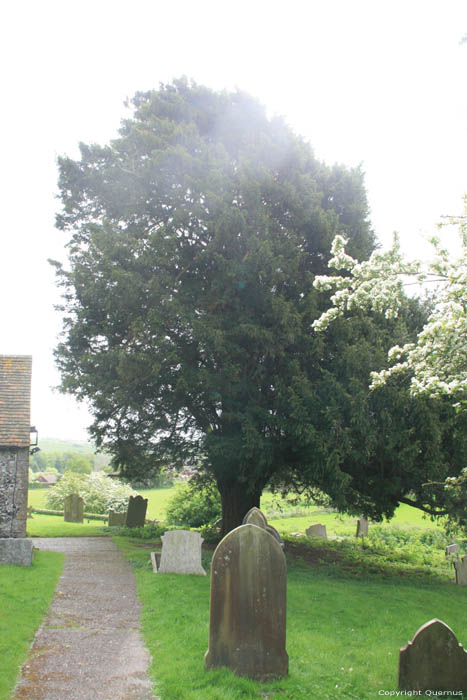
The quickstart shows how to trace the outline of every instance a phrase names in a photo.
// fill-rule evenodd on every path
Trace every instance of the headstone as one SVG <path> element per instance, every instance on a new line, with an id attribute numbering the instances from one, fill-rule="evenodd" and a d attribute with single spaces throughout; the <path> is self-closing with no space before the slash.
<path id="1" fill-rule="evenodd" d="M 279 533 L 273 526 L 269 525 L 265 516 L 259 508 L 253 507 L 248 511 L 244 517 L 242 524 L 252 524 L 261 527 L 267 531 L 278 541 L 282 548 L 284 547 L 284 542 L 281 537 Z"/>
<path id="2" fill-rule="evenodd" d="M 159 551 L 155 552 L 151 552 L 150 554 L 153 571 L 153 573 L 158 573 L 158 572 L 160 565 L 161 557 L 161 553 L 162 552 Z"/>
<path id="3" fill-rule="evenodd" d="M 282 548 L 284 548 L 284 542 L 279 532 L 272 526 L 268 524 L 265 529 L 268 532 L 277 540 Z"/>
<path id="4" fill-rule="evenodd" d="M 467 586 L 467 555 L 465 555 L 459 560 L 454 562 L 454 566 L 456 571 L 456 585 Z"/>
<path id="5" fill-rule="evenodd" d="M 129 501 L 126 522 L 126 527 L 140 527 L 144 526 L 145 522 L 148 500 L 139 495 L 135 496 L 137 497 L 130 496 Z"/>
<path id="6" fill-rule="evenodd" d="M 0 564 L 8 564 L 25 566 L 29 566 L 32 564 L 33 552 L 33 544 L 30 539 L 20 538 L 0 538 Z"/>
<path id="7" fill-rule="evenodd" d="M 267 519 L 259 508 L 253 506 L 246 514 L 243 519 L 242 524 L 251 524 L 256 525 L 265 529 L 267 525 Z"/>
<path id="8" fill-rule="evenodd" d="M 436 690 L 455 694 L 467 693 L 467 652 L 457 640 L 453 631 L 441 620 L 433 619 L 419 628 L 412 640 L 404 648 L 400 649 L 399 660 L 399 689 L 406 691 L 431 691 L 432 696 Z"/>
<path id="9" fill-rule="evenodd" d="M 327 540 L 326 526 L 321 524 L 314 524 L 309 527 L 306 531 L 307 536 L 315 537 Z"/>
<path id="10" fill-rule="evenodd" d="M 211 566 L 210 628 L 208 649 L 205 656 L 206 669 L 226 666 L 239 675 L 263 681 L 286 675 L 288 671 L 288 656 L 285 648 L 286 630 L 286 563 L 284 554 L 277 540 L 264 529 L 252 524 L 245 524 L 228 533 L 219 544 L 214 553 Z"/>
<path id="11" fill-rule="evenodd" d="M 162 542 L 162 550 L 160 562 L 158 569 L 158 573 L 167 573 L 190 574 L 207 575 L 201 564 L 201 547 L 203 540 L 199 532 L 195 532 L 183 530 L 166 531 L 161 538 Z"/>
<path id="12" fill-rule="evenodd" d="M 448 557 L 452 556 L 454 557 L 458 557 L 459 555 L 459 545 L 456 543 L 454 543 L 445 547 L 445 556 Z"/>
<path id="13" fill-rule="evenodd" d="M 33 519 L 33 506 L 28 506 L 27 511 L 27 518 L 29 519 Z"/>
<path id="14" fill-rule="evenodd" d="M 108 518 L 108 523 L 109 527 L 120 526 L 125 526 L 127 519 L 127 512 L 119 512 L 109 511 Z"/>
<path id="15" fill-rule="evenodd" d="M 356 537 L 368 537 L 368 520 L 362 516 L 362 517 L 358 518 L 357 522 Z"/>
<path id="16" fill-rule="evenodd" d="M 64 521 L 67 522 L 82 523 L 83 521 L 84 503 L 83 498 L 76 494 L 72 494 L 64 498 Z"/>

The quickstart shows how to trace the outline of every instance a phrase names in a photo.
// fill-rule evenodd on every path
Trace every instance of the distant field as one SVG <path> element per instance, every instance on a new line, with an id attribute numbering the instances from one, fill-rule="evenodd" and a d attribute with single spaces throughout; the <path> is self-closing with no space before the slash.
<path id="1" fill-rule="evenodd" d="M 40 438 L 39 443 L 40 450 L 44 452 L 76 452 L 84 454 L 95 453 L 95 447 L 91 442 L 81 441 L 63 440 L 52 438 Z"/>

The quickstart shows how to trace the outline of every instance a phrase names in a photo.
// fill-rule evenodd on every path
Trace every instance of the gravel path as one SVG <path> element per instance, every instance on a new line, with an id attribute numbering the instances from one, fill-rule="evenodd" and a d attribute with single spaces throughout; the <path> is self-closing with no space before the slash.
<path id="1" fill-rule="evenodd" d="M 137 598 L 134 576 L 130 565 L 109 538 L 85 537 L 81 538 L 33 538 L 34 546 L 38 549 L 65 553 L 65 567 L 49 612 L 37 633 L 22 671 L 12 700 L 155 700 L 147 674 L 150 656 L 141 638 L 139 620 L 141 605 Z"/>

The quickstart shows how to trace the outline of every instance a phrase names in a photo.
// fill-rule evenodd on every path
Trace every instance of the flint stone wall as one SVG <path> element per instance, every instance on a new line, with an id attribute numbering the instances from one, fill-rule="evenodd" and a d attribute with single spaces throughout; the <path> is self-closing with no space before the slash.
<path id="1" fill-rule="evenodd" d="M 28 487 L 29 453 L 29 447 L 0 447 L 0 538 L 10 537 L 19 538 L 24 538 L 26 534 Z"/>

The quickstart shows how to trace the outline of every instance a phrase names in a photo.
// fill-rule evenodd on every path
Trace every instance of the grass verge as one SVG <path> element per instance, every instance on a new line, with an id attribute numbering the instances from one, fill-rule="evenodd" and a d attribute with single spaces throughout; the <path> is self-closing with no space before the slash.
<path id="1" fill-rule="evenodd" d="M 0 566 L 0 700 L 9 700 L 20 668 L 25 659 L 35 633 L 48 609 L 54 594 L 58 580 L 63 568 L 64 555 L 59 553 L 35 551 L 32 566 L 28 567 L 4 565 Z"/>
<path id="2" fill-rule="evenodd" d="M 461 613 L 465 608 L 467 590 L 455 586 L 442 571 L 435 578 L 418 565 L 405 564 L 403 577 L 397 566 L 374 551 L 372 566 L 359 566 L 354 555 L 347 554 L 345 547 L 321 545 L 318 550 L 331 552 L 317 562 L 297 552 L 288 554 L 287 648 L 290 664 L 288 677 L 268 683 L 261 683 L 238 677 L 227 669 L 205 671 L 204 656 L 208 643 L 209 611 L 209 576 L 153 575 L 149 559 L 149 550 L 160 547 L 160 542 L 140 542 L 116 536 L 115 541 L 133 565 L 143 609 L 142 620 L 144 637 L 153 659 L 150 671 L 158 694 L 165 700 L 214 700 L 254 698 L 269 698 L 302 700 L 335 699 L 373 700 L 386 691 L 396 691 L 399 648 L 409 642 L 420 625 L 437 616 L 452 627 L 460 642 L 467 643 L 467 618 Z M 209 553 L 203 552 L 203 565 L 209 570 Z M 315 544 L 304 540 L 302 545 L 312 553 Z"/>

